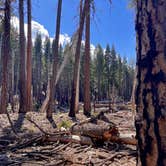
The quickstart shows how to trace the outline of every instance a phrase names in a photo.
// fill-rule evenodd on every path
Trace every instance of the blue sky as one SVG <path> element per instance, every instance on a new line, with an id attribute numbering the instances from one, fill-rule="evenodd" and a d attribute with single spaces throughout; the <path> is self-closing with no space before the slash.
<path id="1" fill-rule="evenodd" d="M 107 43 L 111 45 L 114 44 L 117 51 L 122 56 L 126 56 L 130 59 L 133 59 L 135 56 L 135 41 L 134 18 L 134 9 L 128 9 L 127 5 L 129 0 L 113 0 L 111 7 L 108 0 L 95 0 L 96 6 L 96 11 L 95 18 L 91 22 L 91 43 L 95 45 L 100 43 L 104 49 Z M 55 32 L 56 11 L 57 7 L 57 0 L 33 0 L 33 19 L 43 25 L 48 31 L 51 36 L 54 36 Z M 62 14 L 61 29 L 61 33 L 67 33 L 70 37 L 74 33 L 77 27 L 78 23 L 78 8 L 79 0 L 63 0 Z"/>

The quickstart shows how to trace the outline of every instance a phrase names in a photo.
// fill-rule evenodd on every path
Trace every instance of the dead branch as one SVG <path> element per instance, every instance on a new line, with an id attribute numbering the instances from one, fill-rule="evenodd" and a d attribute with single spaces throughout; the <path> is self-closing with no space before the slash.
<path id="1" fill-rule="evenodd" d="M 34 127 L 37 127 L 44 135 L 49 136 L 61 135 L 66 134 L 70 134 L 70 132 L 68 131 L 58 131 L 55 133 L 49 133 L 45 131 L 34 121 L 29 117 L 26 117 L 26 119 L 30 122 L 36 126 Z"/>
<path id="2" fill-rule="evenodd" d="M 24 141 L 20 143 L 18 143 L 15 145 L 9 148 L 9 150 L 11 150 L 13 152 L 19 149 L 21 149 L 29 146 L 35 143 L 36 143 L 40 142 L 44 140 L 44 136 L 42 135 L 38 135 L 40 136 L 36 136 L 30 139 Z"/>
<path id="3" fill-rule="evenodd" d="M 20 138 L 18 134 L 15 129 L 9 114 L 7 110 L 6 113 L 6 114 L 9 122 L 12 130 L 14 134 L 16 137 L 17 138 L 21 139 Z"/>
<path id="4" fill-rule="evenodd" d="M 60 136 L 53 136 L 45 138 L 45 141 L 52 142 L 60 141 L 62 143 L 77 143 L 83 145 L 94 145 L 90 137 L 83 136 L 73 135 L 62 135 Z"/>
<path id="5" fill-rule="evenodd" d="M 108 161 L 112 161 L 118 156 L 122 157 L 125 156 L 136 155 L 136 152 L 128 153 L 123 152 L 119 152 L 117 153 L 116 153 L 110 157 L 108 158 L 107 158 L 100 163 L 99 166 L 101 166 Z M 95 164 L 97 164 L 96 162 Z"/>
<path id="6" fill-rule="evenodd" d="M 113 142 L 119 143 L 122 144 L 135 145 L 137 145 L 137 140 L 135 138 L 125 137 L 120 137 L 112 136 L 111 138 L 110 136 L 110 141 Z"/>

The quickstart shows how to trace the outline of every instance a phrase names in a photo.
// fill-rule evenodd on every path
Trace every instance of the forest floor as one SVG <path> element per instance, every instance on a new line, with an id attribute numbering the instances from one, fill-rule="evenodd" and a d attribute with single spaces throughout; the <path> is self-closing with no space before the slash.
<path id="1" fill-rule="evenodd" d="M 54 113 L 52 122 L 45 118 L 45 113 L 40 113 L 28 112 L 26 115 L 24 114 L 11 113 L 10 116 L 18 136 L 15 135 L 12 130 L 9 122 L 6 115 L 0 115 L 0 166 L 4 166 L 9 165 L 14 166 L 18 165 L 25 166 L 41 166 L 39 165 L 48 166 L 59 166 L 63 165 L 72 166 L 86 165 L 103 166 L 107 165 L 114 166 L 136 166 L 136 146 L 130 145 L 126 145 L 115 143 L 109 142 L 105 142 L 101 145 L 97 146 L 87 145 L 82 145 L 74 143 L 60 143 L 59 141 L 51 143 L 46 142 L 42 143 L 36 141 L 43 133 L 33 124 L 26 118 L 29 117 L 41 128 L 46 132 L 51 133 L 56 133 L 58 127 L 62 129 L 71 127 L 73 123 L 75 123 L 72 119 L 68 117 L 68 113 Z M 135 136 L 135 130 L 131 111 L 122 110 L 115 113 L 107 113 L 106 115 L 109 119 L 117 125 L 120 135 L 127 136 Z M 85 120 L 86 118 L 81 111 L 77 116 L 77 121 Z M 34 142 L 31 141 L 34 139 Z"/>

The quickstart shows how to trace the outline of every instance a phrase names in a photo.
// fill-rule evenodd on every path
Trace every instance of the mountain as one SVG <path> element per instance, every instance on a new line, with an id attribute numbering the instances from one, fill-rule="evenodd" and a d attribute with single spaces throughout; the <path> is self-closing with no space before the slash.
<path id="1" fill-rule="evenodd" d="M 44 43 L 46 37 L 49 37 L 51 41 L 52 42 L 54 38 L 55 37 L 50 36 L 48 30 L 42 25 L 40 23 L 33 20 L 32 21 L 32 40 L 33 44 L 35 40 L 37 34 L 40 33 L 42 38 L 42 42 Z M 63 46 L 68 43 L 70 42 L 71 38 L 68 34 L 60 34 L 60 36 L 59 43 Z M 13 16 L 11 20 L 11 23 L 16 30 L 19 31 L 19 21 L 18 17 L 14 16 Z M 92 43 L 91 46 L 91 52 L 92 58 L 94 57 L 94 53 L 95 47 Z M 27 23 L 24 24 L 25 33 L 26 39 L 27 37 Z M 83 42 L 84 44 L 84 41 Z"/>
<path id="2" fill-rule="evenodd" d="M 53 39 L 54 38 L 50 36 L 48 31 L 44 26 L 37 22 L 33 20 L 32 21 L 32 40 L 34 44 L 35 39 L 37 34 L 40 33 L 42 38 L 43 43 L 44 42 L 46 37 L 50 37 L 51 42 Z M 60 44 L 64 45 L 69 42 L 70 42 L 70 36 L 69 38 L 68 34 L 60 34 Z M 19 30 L 19 21 L 18 17 L 14 17 L 16 16 L 12 17 L 11 22 L 11 23 L 13 26 L 13 27 L 17 29 L 18 32 Z M 25 33 L 26 39 L 27 37 L 27 23 L 24 24 Z"/>

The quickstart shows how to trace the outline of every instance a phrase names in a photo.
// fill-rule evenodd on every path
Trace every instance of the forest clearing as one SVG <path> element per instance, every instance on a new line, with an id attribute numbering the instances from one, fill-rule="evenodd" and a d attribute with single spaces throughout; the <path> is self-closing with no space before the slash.
<path id="1" fill-rule="evenodd" d="M 166 166 L 166 11 L 166 0 L 65 0 L 46 1 L 42 0 L 0 0 L 0 166 L 36 166 L 40 165 L 47 166 L 129 166 Z"/>
<path id="2" fill-rule="evenodd" d="M 53 115 L 53 122 L 49 122 L 45 117 L 45 113 L 39 113 L 29 112 L 25 115 L 23 114 L 11 113 L 10 115 L 12 122 L 17 134 L 17 137 L 13 132 L 11 127 L 6 115 L 0 115 L 0 127 L 0 136 L 1 134 L 0 143 L 0 148 L 2 152 L 0 155 L 0 165 L 34 165 L 36 166 L 41 165 L 45 166 L 58 165 L 95 165 L 99 166 L 110 165 L 121 165 L 132 166 L 136 165 L 136 145 L 131 145 L 127 143 L 112 142 L 108 140 L 103 141 L 103 140 L 97 142 L 93 141 L 95 143 L 84 141 L 80 142 L 70 140 L 65 137 L 65 140 L 61 139 L 63 135 L 69 136 L 70 129 L 73 124 L 83 122 L 87 125 L 87 118 L 82 111 L 77 115 L 77 121 L 73 120 L 69 118 L 67 113 L 60 112 Z M 134 125 L 132 112 L 129 110 L 121 110 L 115 113 L 111 113 L 107 111 L 104 115 L 109 120 L 116 125 L 120 135 L 119 137 L 127 137 L 133 139 L 135 136 L 135 129 Z M 56 135 L 58 132 L 60 136 L 58 140 L 55 139 Z M 46 133 L 50 135 L 50 139 L 46 137 Z M 44 131 L 42 131 L 34 124 L 36 124 Z M 57 128 L 55 128 L 54 123 L 56 122 Z M 99 115 L 101 108 L 97 113 Z M 29 117 L 32 121 L 28 121 Z"/>

